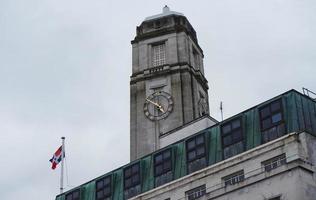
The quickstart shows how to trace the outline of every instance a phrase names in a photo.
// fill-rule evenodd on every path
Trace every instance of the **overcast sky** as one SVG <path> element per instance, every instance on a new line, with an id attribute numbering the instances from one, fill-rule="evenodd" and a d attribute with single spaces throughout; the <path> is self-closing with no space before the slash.
<path id="1" fill-rule="evenodd" d="M 2 200 L 33 199 L 54 199 L 59 191 L 59 170 L 52 171 L 48 161 L 61 142 L 60 137 L 66 136 L 68 179 L 67 190 L 123 165 L 129 162 L 129 78 L 131 74 L 131 40 L 135 37 L 136 26 L 140 24 L 145 17 L 161 13 L 162 8 L 166 3 L 172 10 L 184 13 L 197 32 L 199 43 L 204 51 L 204 61 L 206 77 L 209 82 L 209 90 L 211 114 L 216 119 L 220 119 L 219 102 L 224 101 L 224 114 L 226 118 L 293 88 L 299 90 L 304 86 L 316 92 L 316 0 L 251 0 L 159 1 L 137 0 L 131 1 L 85 0 L 0 0 L 0 169 L 0 192 Z"/>

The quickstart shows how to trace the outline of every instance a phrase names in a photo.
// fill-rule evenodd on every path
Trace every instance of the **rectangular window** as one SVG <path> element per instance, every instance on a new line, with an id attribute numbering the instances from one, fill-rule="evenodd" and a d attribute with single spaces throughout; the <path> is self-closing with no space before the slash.
<path id="1" fill-rule="evenodd" d="M 206 187 L 207 186 L 204 185 L 200 186 L 191 190 L 187 191 L 185 194 L 187 198 L 186 199 L 190 200 L 194 200 L 199 198 L 205 195 L 206 193 Z"/>
<path id="2" fill-rule="evenodd" d="M 285 125 L 283 117 L 282 101 L 279 99 L 259 109 L 260 118 L 260 122 L 262 137 L 262 142 L 265 143 L 267 142 L 275 139 L 282 136 L 285 132 Z"/>
<path id="3" fill-rule="evenodd" d="M 188 173 L 191 173 L 195 171 L 199 170 L 207 166 L 205 138 L 204 134 L 200 134 L 186 141 L 186 154 L 188 170 Z"/>
<path id="4" fill-rule="evenodd" d="M 233 156 L 238 154 L 244 151 L 244 144 L 243 135 L 242 122 L 241 118 L 237 118 L 225 123 L 221 126 L 221 134 L 223 151 L 223 155 L 224 159 L 226 159 Z"/>
<path id="5" fill-rule="evenodd" d="M 154 169 L 155 185 L 156 187 L 168 182 L 169 182 L 173 179 L 172 168 L 172 152 L 170 147 L 169 149 L 165 150 L 154 155 Z"/>
<path id="6" fill-rule="evenodd" d="M 274 169 L 282 165 L 286 164 L 286 159 L 285 154 L 282 154 L 282 155 L 275 157 L 266 161 L 262 162 L 262 165 L 264 169 L 264 171 L 269 172 Z"/>
<path id="7" fill-rule="evenodd" d="M 153 45 L 152 48 L 152 57 L 153 65 L 154 67 L 159 66 L 166 64 L 166 46 L 164 42 L 163 44 Z"/>
<path id="8" fill-rule="evenodd" d="M 194 67 L 197 69 L 201 68 L 200 67 L 200 56 L 196 49 L 195 50 L 192 46 L 193 50 L 193 54 L 194 62 Z"/>
<path id="9" fill-rule="evenodd" d="M 141 192 L 141 188 L 140 186 L 141 182 L 140 177 L 140 163 L 138 162 L 125 168 L 124 169 L 124 195 L 125 199 L 131 198 L 131 197 L 135 196 Z"/>
<path id="10" fill-rule="evenodd" d="M 67 194 L 66 193 L 66 197 L 65 200 L 80 200 L 80 189 L 76 189 L 78 190 L 75 190 Z"/>
<path id="11" fill-rule="evenodd" d="M 111 198 L 111 175 L 108 176 L 103 178 L 96 181 L 96 200 L 110 200 Z"/>
<path id="12" fill-rule="evenodd" d="M 244 172 L 243 170 L 238 172 L 237 172 L 233 174 L 227 176 L 221 179 L 224 181 L 225 186 L 237 184 L 238 183 L 244 181 Z"/>

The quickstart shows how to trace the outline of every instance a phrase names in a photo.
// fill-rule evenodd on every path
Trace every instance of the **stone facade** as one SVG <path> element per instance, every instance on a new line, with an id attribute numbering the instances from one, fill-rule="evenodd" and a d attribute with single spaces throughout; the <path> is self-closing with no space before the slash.
<path id="1" fill-rule="evenodd" d="M 199 47 L 195 31 L 187 19 L 182 15 L 171 11 L 167 9 L 162 14 L 144 21 L 137 29 L 137 34 L 132 43 L 133 51 L 132 72 L 130 84 L 130 138 L 131 160 L 134 160 L 161 148 L 160 140 L 162 135 L 174 129 L 182 126 L 209 113 L 208 92 L 208 86 L 207 81 L 204 76 L 203 55 L 202 49 Z M 166 118 L 159 120 L 150 120 L 144 113 L 144 106 L 147 97 L 158 91 L 163 91 L 171 95 L 173 99 L 173 110 Z M 161 52 L 157 65 L 154 47 L 161 44 L 160 50 Z"/>

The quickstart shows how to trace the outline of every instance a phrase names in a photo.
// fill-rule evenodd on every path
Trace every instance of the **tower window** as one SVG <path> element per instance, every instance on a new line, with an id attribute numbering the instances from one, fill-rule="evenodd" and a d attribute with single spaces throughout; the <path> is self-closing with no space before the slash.
<path id="1" fill-rule="evenodd" d="M 194 67 L 197 69 L 201 68 L 200 67 L 200 56 L 198 52 L 195 48 L 191 47 L 193 48 L 193 53 L 194 63 Z"/>
<path id="2" fill-rule="evenodd" d="M 77 189 L 73 191 L 67 194 L 66 193 L 66 198 L 64 199 L 69 200 L 80 200 L 80 189 Z"/>
<path id="3" fill-rule="evenodd" d="M 222 178 L 224 182 L 225 186 L 237 184 L 238 183 L 244 181 L 244 172 L 243 170 L 238 172 L 237 172 L 233 174 L 227 176 L 223 178 Z"/>
<path id="4" fill-rule="evenodd" d="M 171 181 L 173 177 L 172 170 L 172 152 L 170 148 L 168 149 L 163 151 L 156 154 L 155 153 L 154 160 L 154 167 L 155 185 L 156 187 Z"/>
<path id="5" fill-rule="evenodd" d="M 154 67 L 159 66 L 166 64 L 166 46 L 164 42 L 163 44 L 153 45 L 152 48 L 152 57 L 153 65 Z"/>
<path id="6" fill-rule="evenodd" d="M 99 180 L 97 180 L 96 185 L 96 200 L 110 200 L 111 198 L 111 175 L 106 177 L 105 177 Z"/>
<path id="7" fill-rule="evenodd" d="M 134 164 L 129 166 L 124 169 L 124 195 L 125 199 L 131 198 L 131 197 L 135 196 L 141 192 L 140 181 L 140 163 L 138 162 Z"/>
<path id="8" fill-rule="evenodd" d="M 205 138 L 204 134 L 200 134 L 186 141 L 186 154 L 188 170 L 188 173 L 191 173 L 195 171 L 199 170 L 207 166 L 206 151 Z"/>
<path id="9" fill-rule="evenodd" d="M 262 137 L 262 142 L 265 143 L 269 141 L 273 140 L 283 135 L 285 131 L 285 125 L 283 117 L 282 101 L 279 99 L 259 109 L 260 117 L 260 121 Z"/>
<path id="10" fill-rule="evenodd" d="M 226 123 L 221 126 L 221 135 L 222 139 L 223 153 L 224 159 L 226 159 L 233 156 L 238 154 L 244 151 L 244 150 L 243 129 L 241 124 L 242 122 L 241 118 L 237 118 L 230 121 Z"/>

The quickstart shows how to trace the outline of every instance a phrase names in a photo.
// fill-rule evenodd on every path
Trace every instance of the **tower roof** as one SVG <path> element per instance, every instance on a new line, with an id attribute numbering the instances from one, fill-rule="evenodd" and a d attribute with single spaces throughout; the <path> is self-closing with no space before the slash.
<path id="1" fill-rule="evenodd" d="M 172 11 L 170 9 L 167 5 L 165 5 L 162 10 L 163 12 L 160 14 L 155 15 L 147 17 L 146 17 L 144 21 L 147 21 L 163 17 L 171 15 L 175 15 L 184 16 L 183 14 L 178 12 Z"/>

